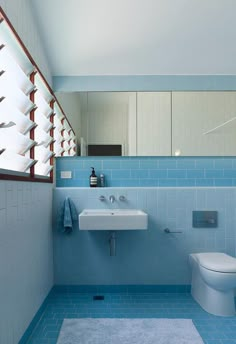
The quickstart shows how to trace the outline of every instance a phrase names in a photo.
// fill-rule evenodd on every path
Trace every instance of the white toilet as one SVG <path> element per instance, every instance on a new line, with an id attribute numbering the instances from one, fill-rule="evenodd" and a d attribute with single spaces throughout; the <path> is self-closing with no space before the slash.
<path id="1" fill-rule="evenodd" d="M 236 286 L 236 259 L 224 253 L 210 252 L 212 253 L 198 253 L 190 254 L 189 258 L 192 271 L 191 293 L 193 297 L 200 305 L 204 310 L 212 314 L 220 316 L 235 316 L 234 289 Z"/>

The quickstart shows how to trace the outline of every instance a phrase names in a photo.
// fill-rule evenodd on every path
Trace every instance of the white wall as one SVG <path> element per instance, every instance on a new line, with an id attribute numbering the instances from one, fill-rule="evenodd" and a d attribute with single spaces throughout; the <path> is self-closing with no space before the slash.
<path id="1" fill-rule="evenodd" d="M 34 6 L 44 36 L 45 42 L 51 61 L 55 61 L 53 65 L 53 75 L 78 75 L 84 76 L 98 75 L 162 75 L 231 74 L 236 75 L 236 53 L 235 36 L 236 24 L 235 20 L 236 6 L 236 0 L 110 0 L 67 0 L 31 0 Z M 56 14 L 52 19 L 51 14 L 56 8 Z"/>
<path id="2" fill-rule="evenodd" d="M 51 225 L 52 201 L 52 184 L 19 182 L 9 181 L 10 182 L 0 181 L 0 288 L 0 343 L 8 344 L 16 344 L 19 340 L 50 290 L 53 283 L 52 235 Z"/>
<path id="3" fill-rule="evenodd" d="M 0 344 L 14 344 L 18 342 L 53 285 L 52 231 L 51 226 L 52 200 L 52 184 L 6 181 L 0 181 L 0 306 Z M 31 15 L 30 0 L 0 0 L 0 4 L 50 84 L 51 76 L 47 61 L 44 55 L 40 38 L 35 28 Z"/>

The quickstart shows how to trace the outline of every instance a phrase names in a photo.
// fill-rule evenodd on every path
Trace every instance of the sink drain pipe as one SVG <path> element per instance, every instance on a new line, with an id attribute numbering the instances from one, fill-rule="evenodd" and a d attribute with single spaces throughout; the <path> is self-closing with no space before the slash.
<path id="1" fill-rule="evenodd" d="M 116 237 L 115 232 L 112 232 L 109 238 L 110 255 L 111 256 L 115 256 L 116 254 Z"/>

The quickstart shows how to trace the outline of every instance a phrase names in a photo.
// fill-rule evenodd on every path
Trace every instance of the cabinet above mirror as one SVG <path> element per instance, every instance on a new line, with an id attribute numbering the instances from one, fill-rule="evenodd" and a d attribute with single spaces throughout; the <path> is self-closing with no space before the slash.
<path id="1" fill-rule="evenodd" d="M 90 146 L 95 146 L 95 155 L 153 156 L 236 156 L 236 91 L 202 91 L 196 92 L 188 91 L 186 92 L 89 92 L 67 93 L 57 93 L 57 97 L 66 112 L 71 123 L 75 130 L 80 143 L 80 155 L 86 155 Z M 109 149 L 106 154 L 103 148 Z M 118 149 L 118 153 L 114 150 L 112 148 Z"/>

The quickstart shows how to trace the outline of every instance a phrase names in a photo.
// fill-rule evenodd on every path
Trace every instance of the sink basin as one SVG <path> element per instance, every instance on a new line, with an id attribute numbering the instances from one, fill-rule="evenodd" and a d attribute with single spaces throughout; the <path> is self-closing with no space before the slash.
<path id="1" fill-rule="evenodd" d="M 144 211 L 136 209 L 84 209 L 79 215 L 79 226 L 80 230 L 147 230 L 148 224 L 148 215 Z"/>

